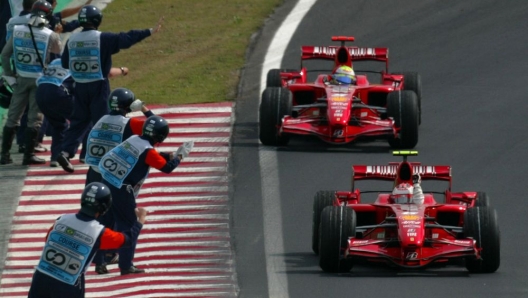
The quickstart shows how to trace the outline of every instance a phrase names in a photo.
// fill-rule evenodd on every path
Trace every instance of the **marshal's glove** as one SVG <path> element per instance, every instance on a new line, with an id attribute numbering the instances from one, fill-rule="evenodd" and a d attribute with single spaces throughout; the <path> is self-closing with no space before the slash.
<path id="1" fill-rule="evenodd" d="M 413 182 L 413 184 L 420 184 L 421 182 L 421 177 L 419 173 L 415 173 L 417 174 L 413 174 L 412 178 Z"/>
<path id="2" fill-rule="evenodd" d="M 137 99 L 135 101 L 130 104 L 130 110 L 133 112 L 141 111 L 144 104 L 141 100 Z"/>
<path id="3" fill-rule="evenodd" d="M 180 155 L 182 160 L 188 156 L 192 149 L 194 145 L 194 142 L 192 141 L 188 141 L 190 142 L 185 142 L 178 148 L 176 152 L 173 153 L 176 158 L 179 154 Z"/>

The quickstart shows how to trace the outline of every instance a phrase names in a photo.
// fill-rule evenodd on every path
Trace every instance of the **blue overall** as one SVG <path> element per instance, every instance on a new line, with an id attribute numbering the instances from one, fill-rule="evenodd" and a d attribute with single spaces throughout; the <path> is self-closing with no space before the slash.
<path id="1" fill-rule="evenodd" d="M 111 208 L 112 215 L 115 222 L 115 231 L 124 231 L 130 229 L 130 226 L 137 220 L 135 212 L 136 204 L 136 197 L 139 192 L 142 185 L 149 172 L 151 165 L 146 163 L 148 153 L 153 153 L 161 155 L 166 161 L 162 168 L 157 169 L 165 173 L 171 173 L 179 164 L 179 159 L 176 158 L 169 161 L 169 154 L 161 152 L 159 153 L 153 148 L 149 148 L 141 152 L 129 173 L 123 179 L 120 187 L 114 185 L 110 182 L 103 178 L 101 182 L 105 183 L 109 188 L 112 194 L 113 202 Z M 126 270 L 133 265 L 132 261 L 134 257 L 135 249 L 135 243 L 129 247 L 119 249 L 119 269 Z M 142 137 L 132 136 L 123 143 L 105 155 L 102 160 L 99 167 L 104 178 L 103 166 L 106 157 L 111 155 L 112 151 L 122 148 L 124 143 L 134 138 L 139 138 L 146 141 L 146 137 Z"/>
<path id="2" fill-rule="evenodd" d="M 97 81 L 82 83 L 76 81 L 74 97 L 75 95 L 74 112 L 70 120 L 70 127 L 66 132 L 65 138 L 63 143 L 62 150 L 68 154 L 70 158 L 74 157 L 77 151 L 78 146 L 94 124 L 103 116 L 109 113 L 108 101 L 108 97 L 110 93 L 110 87 L 108 79 L 108 75 L 112 66 L 112 55 L 117 53 L 122 49 L 126 49 L 138 42 L 151 35 L 149 28 L 144 30 L 132 30 L 127 32 L 115 33 L 102 32 L 100 35 L 100 59 L 101 63 L 100 67 L 102 72 L 103 78 Z M 69 46 L 67 43 L 61 58 L 63 68 L 69 68 L 70 60 L 70 53 Z M 96 29 L 83 29 L 82 32 L 92 31 Z M 71 38 L 75 35 L 80 33 L 74 33 Z"/>
<path id="3" fill-rule="evenodd" d="M 90 251 L 84 251 L 87 260 L 84 264 L 81 268 L 76 268 L 78 272 L 80 272 L 77 279 L 71 282 L 71 284 L 57 277 L 43 273 L 37 269 L 33 276 L 31 286 L 28 294 L 28 298 L 85 298 L 85 273 L 87 268 L 90 264 L 89 260 L 91 260 L 103 241 L 101 236 L 107 231 L 103 228 Z M 123 246 L 130 245 L 140 232 L 143 225 L 136 221 L 129 230 L 123 232 L 125 239 Z M 80 221 L 84 222 L 88 225 L 95 219 L 82 213 L 79 213 L 74 216 Z M 40 267 L 42 260 L 47 255 L 46 250 L 46 244 L 38 267 Z M 100 229 L 103 227 L 99 227 L 92 225 L 95 228 Z M 49 243 L 50 239 L 49 237 L 45 243 Z M 53 262 L 53 259 L 47 259 L 52 262 Z M 56 250 L 50 250 L 56 252 Z"/>
<path id="4" fill-rule="evenodd" d="M 57 157 L 60 153 L 66 129 L 68 128 L 68 121 L 73 111 L 73 105 L 74 101 L 73 94 L 73 79 L 70 78 L 64 81 L 62 86 L 58 86 L 51 84 L 40 84 L 37 88 L 36 101 L 41 111 L 45 116 L 47 120 L 52 127 L 52 132 L 51 161 L 56 161 Z"/>

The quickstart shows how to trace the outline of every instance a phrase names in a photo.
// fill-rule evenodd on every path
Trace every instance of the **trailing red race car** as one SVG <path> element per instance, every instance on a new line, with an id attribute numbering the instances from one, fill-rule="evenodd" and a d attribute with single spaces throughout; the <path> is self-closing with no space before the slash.
<path id="1" fill-rule="evenodd" d="M 312 248 L 319 257 L 320 267 L 326 272 L 348 272 L 359 259 L 375 262 L 384 262 L 403 268 L 422 268 L 433 264 L 447 264 L 453 259 L 464 259 L 467 270 L 474 273 L 491 273 L 496 271 L 500 264 L 500 234 L 496 211 L 490 206 L 489 197 L 483 192 L 451 192 L 451 166 L 424 166 L 417 162 L 407 162 L 407 155 L 417 155 L 417 151 L 395 151 L 394 155 L 403 157 L 403 162 L 377 166 L 353 165 L 352 191 L 321 191 L 316 194 L 313 207 Z M 448 188 L 442 192 L 423 192 L 423 203 L 415 203 L 406 195 L 403 201 L 396 195 L 400 187 L 391 192 L 384 193 L 380 191 L 361 191 L 353 186 L 355 181 L 367 179 L 394 181 L 395 185 L 413 185 L 413 178 L 416 174 L 420 174 L 421 180 L 434 180 L 448 182 Z M 369 192 L 378 194 L 374 203 L 362 203 L 361 195 Z M 444 197 L 442 202 L 437 202 L 433 194 Z"/>
<path id="2" fill-rule="evenodd" d="M 313 135 L 331 144 L 347 144 L 360 138 L 379 139 L 387 139 L 392 148 L 414 148 L 418 141 L 418 131 L 421 120 L 421 76 L 415 72 L 406 72 L 388 73 L 388 48 L 368 48 L 345 46 L 345 42 L 354 40 L 353 37 L 338 36 L 331 39 L 341 42 L 341 46 L 302 46 L 301 70 L 290 70 L 270 69 L 267 75 L 266 88 L 262 95 L 259 118 L 260 128 L 260 140 L 265 145 L 282 146 L 288 143 L 290 135 Z M 349 85 L 335 84 L 329 74 L 319 74 L 314 82 L 308 82 L 308 70 L 302 63 L 306 60 L 332 60 L 334 71 L 341 66 L 352 66 L 352 61 L 377 61 L 386 63 L 383 71 L 355 70 L 356 74 L 355 84 Z M 380 84 L 370 84 L 366 74 L 357 74 L 370 72 L 379 73 L 381 78 Z"/>

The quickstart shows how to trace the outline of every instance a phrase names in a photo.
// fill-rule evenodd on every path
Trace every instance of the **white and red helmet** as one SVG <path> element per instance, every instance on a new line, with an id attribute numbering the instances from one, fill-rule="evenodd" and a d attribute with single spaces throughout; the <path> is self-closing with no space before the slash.
<path id="1" fill-rule="evenodd" d="M 407 183 L 401 183 L 394 188 L 392 193 L 390 197 L 393 202 L 396 203 L 408 203 L 412 202 L 412 200 L 414 188 L 411 184 Z"/>

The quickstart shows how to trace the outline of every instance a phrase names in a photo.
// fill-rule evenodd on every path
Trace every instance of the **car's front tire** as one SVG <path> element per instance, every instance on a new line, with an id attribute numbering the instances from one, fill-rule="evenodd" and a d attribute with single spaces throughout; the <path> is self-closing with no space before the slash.
<path id="1" fill-rule="evenodd" d="M 321 217 L 319 247 L 319 264 L 322 270 L 326 272 L 346 272 L 350 271 L 353 265 L 352 260 L 344 258 L 344 253 L 348 246 L 348 239 L 355 236 L 356 222 L 356 215 L 354 210 L 347 207 L 330 206 L 323 209 Z"/>
<path id="2" fill-rule="evenodd" d="M 387 112 L 388 116 L 393 118 L 395 122 L 395 126 L 400 129 L 399 137 L 389 137 L 389 143 L 392 148 L 405 149 L 410 149 L 415 147 L 418 142 L 419 121 L 417 97 L 413 91 L 395 91 L 388 94 L 387 101 Z"/>
<path id="3" fill-rule="evenodd" d="M 318 191 L 314 197 L 313 207 L 312 226 L 312 249 L 315 254 L 319 254 L 319 230 L 321 219 L 321 214 L 325 207 L 332 206 L 335 198 L 335 191 Z"/>
<path id="4" fill-rule="evenodd" d="M 490 205 L 490 199 L 486 192 L 477 192 L 476 200 L 474 206 L 475 207 L 489 207 Z"/>
<path id="5" fill-rule="evenodd" d="M 262 95 L 262 99 L 259 110 L 259 136 L 260 140 L 264 145 L 277 146 L 286 145 L 289 140 L 289 136 L 280 133 L 283 117 L 287 115 L 291 115 L 292 109 L 292 95 L 289 89 L 278 87 L 270 87 L 265 89 Z"/>
<path id="6" fill-rule="evenodd" d="M 469 272 L 474 273 L 493 273 L 500 267 L 500 232 L 496 210 L 490 207 L 475 207 L 466 209 L 464 216 L 464 236 L 473 238 L 476 242 L 477 248 L 481 250 L 481 258 L 477 259 L 473 257 L 466 257 L 466 267 Z"/>
<path id="7" fill-rule="evenodd" d="M 418 101 L 419 117 L 419 124 L 421 124 L 422 116 L 422 86 L 421 77 L 419 73 L 415 72 L 397 72 L 392 74 L 399 74 L 403 75 L 404 79 L 404 85 L 403 90 L 408 90 L 413 91 L 416 93 Z"/>

